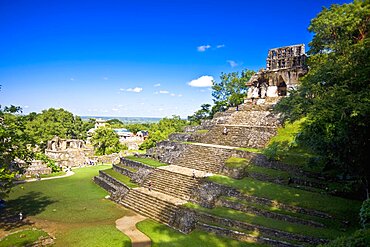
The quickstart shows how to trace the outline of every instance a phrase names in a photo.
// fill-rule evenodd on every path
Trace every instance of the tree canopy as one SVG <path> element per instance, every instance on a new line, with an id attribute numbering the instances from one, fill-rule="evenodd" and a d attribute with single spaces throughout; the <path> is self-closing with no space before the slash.
<path id="1" fill-rule="evenodd" d="M 283 114 L 285 120 L 293 121 L 305 116 L 307 119 L 297 140 L 309 146 L 323 157 L 325 164 L 325 169 L 337 171 L 337 175 L 341 174 L 345 177 L 349 176 L 362 176 L 366 185 L 369 178 L 369 170 L 367 154 L 370 149 L 369 145 L 370 91 L 370 40 L 369 36 L 370 26 L 370 1 L 355 1 L 349 4 L 333 5 L 329 8 L 325 8 L 311 21 L 309 29 L 314 35 L 312 40 L 309 44 L 308 60 L 309 72 L 302 80 L 299 88 L 278 104 L 276 109 Z"/>
<path id="2" fill-rule="evenodd" d="M 32 140 L 25 130 L 25 117 L 18 114 L 22 111 L 19 107 L 12 106 L 10 107 L 0 108 L 0 199 L 3 199 L 9 192 L 12 185 L 12 182 L 15 178 L 15 176 L 21 168 L 19 162 L 15 161 L 22 161 L 28 163 L 32 160 L 33 156 L 32 147 L 33 142 Z"/>
<path id="3" fill-rule="evenodd" d="M 95 149 L 95 154 L 99 155 L 103 155 L 108 154 L 117 153 L 124 149 L 128 148 L 121 144 L 119 140 L 119 136 L 110 128 L 106 127 L 101 127 L 97 129 L 96 129 L 91 139 L 91 142 Z"/>
<path id="4" fill-rule="evenodd" d="M 206 104 L 201 105 L 201 109 L 197 111 L 192 115 L 187 119 L 193 123 L 200 123 L 201 120 L 206 119 L 211 119 L 215 113 L 225 111 L 229 106 L 234 107 L 239 105 L 243 103 L 246 93 L 248 89 L 246 83 L 255 73 L 254 71 L 245 69 L 247 70 L 240 71 L 242 72 L 221 73 L 220 80 L 219 82 L 214 81 L 212 88 L 212 93 L 214 105 Z"/>
<path id="5" fill-rule="evenodd" d="M 148 149 L 155 146 L 156 143 L 160 141 L 165 140 L 168 138 L 169 134 L 176 132 L 181 132 L 183 129 L 188 123 L 187 121 L 182 119 L 178 116 L 174 116 L 171 118 L 165 118 L 161 119 L 158 123 L 151 124 L 151 126 L 149 130 L 149 137 L 140 145 L 140 149 Z"/>
<path id="6" fill-rule="evenodd" d="M 46 148 L 47 141 L 52 139 L 55 136 L 59 136 L 60 138 L 81 139 L 86 139 L 87 135 L 87 130 L 93 127 L 93 123 L 90 121 L 82 121 L 79 116 L 75 116 L 71 113 L 63 109 L 57 109 L 51 108 L 47 110 L 43 110 L 41 114 L 31 113 L 24 117 L 27 119 L 26 128 L 27 133 L 34 138 L 35 142 L 39 144 L 42 149 Z"/>

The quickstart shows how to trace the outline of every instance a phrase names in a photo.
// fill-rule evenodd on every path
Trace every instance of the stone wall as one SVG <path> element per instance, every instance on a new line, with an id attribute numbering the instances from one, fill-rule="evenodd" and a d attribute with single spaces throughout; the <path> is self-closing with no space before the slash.
<path id="1" fill-rule="evenodd" d="M 271 218 L 288 222 L 300 224 L 307 225 L 315 227 L 323 227 L 325 226 L 321 223 L 315 222 L 316 221 L 307 220 L 283 214 L 276 213 L 268 211 L 238 202 L 239 201 L 231 201 L 221 197 L 216 201 L 215 206 L 225 207 L 229 208 L 248 213 L 250 213 L 266 217 L 267 218 Z"/>
<path id="2" fill-rule="evenodd" d="M 129 176 L 133 182 L 134 182 L 141 185 L 150 174 L 151 173 L 154 171 L 154 168 L 143 163 L 127 159 L 123 158 L 121 158 L 121 162 L 120 162 L 122 165 L 130 167 L 137 170 L 136 172 L 127 173 L 127 176 Z"/>
<path id="3" fill-rule="evenodd" d="M 101 187 L 110 193 L 114 193 L 116 191 L 116 187 L 112 184 L 98 176 L 95 176 L 93 179 L 94 182 Z"/>
<path id="4" fill-rule="evenodd" d="M 156 147 L 147 150 L 147 155 L 158 160 L 159 160 L 164 163 L 172 164 L 174 160 L 178 158 L 187 148 L 187 145 L 185 144 L 169 141 L 162 141 L 158 143 L 157 143 Z"/>
<path id="5" fill-rule="evenodd" d="M 327 243 L 328 241 L 326 240 L 298 234 L 291 233 L 259 225 L 255 225 L 245 222 L 223 218 L 216 216 L 198 212 L 197 215 L 200 222 L 210 222 L 214 223 L 218 225 L 223 225 L 228 227 L 237 228 L 249 231 L 258 231 L 262 235 L 272 237 L 278 236 L 285 239 L 293 241 L 306 242 L 304 243 L 318 244 Z"/>
<path id="6" fill-rule="evenodd" d="M 122 174 L 131 178 L 134 176 L 135 172 L 129 170 L 121 166 L 119 166 L 115 164 L 113 164 L 113 170 L 117 172 Z"/>
<path id="7" fill-rule="evenodd" d="M 31 164 L 32 165 L 26 166 L 26 169 L 24 175 L 29 176 L 35 175 L 38 174 L 50 174 L 52 171 L 52 169 L 45 164 L 40 160 L 33 160 Z"/>
<path id="8" fill-rule="evenodd" d="M 115 186 L 116 190 L 118 188 L 123 188 L 128 192 L 130 189 L 127 185 L 114 178 L 103 171 L 101 169 L 99 172 L 99 177 Z"/>
<path id="9" fill-rule="evenodd" d="M 201 142 L 210 144 L 223 145 L 238 147 L 263 148 L 276 133 L 276 128 L 266 127 L 254 127 L 238 125 L 217 125 L 212 128 L 207 134 L 207 135 L 202 138 Z M 224 127 L 228 128 L 227 129 L 227 134 L 223 134 Z"/>

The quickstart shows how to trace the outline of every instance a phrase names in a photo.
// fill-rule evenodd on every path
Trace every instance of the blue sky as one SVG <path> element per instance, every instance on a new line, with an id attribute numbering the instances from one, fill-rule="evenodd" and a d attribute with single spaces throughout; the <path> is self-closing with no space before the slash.
<path id="1" fill-rule="evenodd" d="M 221 72 L 240 71 L 245 68 L 256 70 L 265 67 L 265 61 L 268 49 L 281 46 L 304 43 L 306 47 L 313 36 L 307 30 L 310 20 L 320 12 L 323 6 L 329 7 L 333 3 L 341 4 L 349 1 L 313 0 L 275 1 L 204 1 L 200 0 L 122 1 L 78 1 L 0 0 L 0 105 L 17 105 L 23 107 L 24 113 L 37 112 L 52 107 L 66 109 L 77 115 L 111 116 L 162 117 L 174 115 L 185 117 L 193 113 L 202 103 L 211 103 L 210 79 L 218 80 Z"/>

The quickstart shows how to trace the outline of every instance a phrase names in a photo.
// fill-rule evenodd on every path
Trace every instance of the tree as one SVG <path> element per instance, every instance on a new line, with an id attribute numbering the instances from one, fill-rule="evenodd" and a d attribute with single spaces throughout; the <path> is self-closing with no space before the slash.
<path id="1" fill-rule="evenodd" d="M 47 141 L 51 140 L 54 136 L 58 136 L 61 138 L 82 139 L 86 139 L 87 131 L 91 126 L 91 122 L 83 122 L 79 116 L 75 116 L 71 113 L 63 109 L 57 109 L 51 108 L 47 110 L 43 110 L 41 114 L 31 113 L 25 118 L 28 120 L 26 124 L 26 130 L 28 134 L 34 138 L 35 142 L 39 144 L 42 149 L 46 148 Z"/>
<path id="2" fill-rule="evenodd" d="M 202 104 L 201 107 L 201 109 L 195 112 L 193 115 L 189 116 L 188 117 L 188 121 L 190 121 L 192 123 L 200 124 L 201 120 L 210 119 L 211 117 L 211 105 L 209 104 Z"/>
<path id="3" fill-rule="evenodd" d="M 97 129 L 96 129 L 91 139 L 91 142 L 95 149 L 95 153 L 98 155 L 102 155 L 115 153 L 119 152 L 124 149 L 128 149 L 127 148 L 119 142 L 119 138 L 117 134 L 111 129 L 106 127 L 101 127 Z"/>
<path id="4" fill-rule="evenodd" d="M 154 124 L 152 124 L 150 129 L 149 130 L 149 137 L 140 145 L 140 149 L 148 149 L 155 146 L 157 142 L 164 140 L 166 140 L 171 133 L 178 132 L 182 131 L 185 126 L 186 126 L 188 122 L 187 121 L 182 119 L 178 116 L 175 115 L 171 118 L 165 118 L 161 119 L 158 123 Z"/>
<path id="5" fill-rule="evenodd" d="M 123 128 L 124 125 L 123 122 L 118 119 L 111 119 L 106 122 L 112 127 L 110 128 Z"/>
<path id="6" fill-rule="evenodd" d="M 285 120 L 293 121 L 305 116 L 307 119 L 297 140 L 302 143 L 311 147 L 325 159 L 325 170 L 333 170 L 345 177 L 352 176 L 361 177 L 368 190 L 369 170 L 367 154 L 370 149 L 369 145 L 370 135 L 369 129 L 370 107 L 370 68 L 369 64 L 370 52 L 370 40 L 369 36 L 370 22 L 370 1 L 355 1 L 349 4 L 333 5 L 328 9 L 324 8 L 310 23 L 309 30 L 315 34 L 310 44 L 308 61 L 309 73 L 303 78 L 300 87 L 277 105 L 276 110 L 282 113 Z"/>
<path id="7" fill-rule="evenodd" d="M 218 102 L 218 107 L 221 105 L 236 106 L 242 103 L 245 96 L 248 88 L 246 83 L 251 77 L 255 72 L 251 70 L 243 70 L 239 76 L 239 72 L 225 73 L 221 73 L 220 82 L 214 82 L 214 85 L 212 87 L 212 92 L 213 100 L 215 104 Z"/>
<path id="8" fill-rule="evenodd" d="M 33 143 L 29 135 L 25 132 L 25 124 L 26 118 L 19 115 L 21 108 L 13 106 L 2 109 L 0 106 L 0 199 L 3 199 L 9 193 L 16 175 L 23 169 L 25 165 L 29 164 L 33 157 L 32 146 Z M 22 166 L 19 161 L 24 161 Z"/>

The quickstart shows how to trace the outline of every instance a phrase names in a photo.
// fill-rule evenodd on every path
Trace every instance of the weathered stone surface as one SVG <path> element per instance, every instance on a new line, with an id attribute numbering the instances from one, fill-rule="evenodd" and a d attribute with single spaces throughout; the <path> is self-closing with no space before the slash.
<path id="1" fill-rule="evenodd" d="M 188 233 L 192 231 L 195 228 L 197 220 L 197 216 L 195 212 L 184 207 L 179 207 L 169 225 L 174 228 L 184 233 Z"/>
<path id="2" fill-rule="evenodd" d="M 51 141 L 48 141 L 47 147 L 45 153 L 48 157 L 56 161 L 56 164 L 60 166 L 70 167 L 74 167 L 82 165 L 89 161 L 89 157 L 93 156 L 93 149 L 86 147 L 84 140 L 66 139 L 62 139 L 58 137 L 54 137 Z"/>
<path id="3" fill-rule="evenodd" d="M 172 164 L 174 160 L 178 158 L 182 152 L 183 153 L 187 148 L 187 145 L 185 144 L 168 141 L 163 141 L 159 143 L 157 143 L 156 147 L 147 150 L 147 155 L 159 160 L 165 163 Z"/>
<path id="4" fill-rule="evenodd" d="M 241 241 L 254 242 L 263 244 L 267 244 L 271 246 L 283 247 L 287 247 L 300 246 L 281 241 L 275 240 L 264 237 L 255 237 L 244 233 L 229 229 L 223 228 L 218 226 L 214 226 L 199 222 L 196 224 L 196 228 L 203 231 L 210 232 L 211 232 L 219 236 L 222 236 L 235 239 Z"/>
<path id="5" fill-rule="evenodd" d="M 135 172 L 129 170 L 122 166 L 114 164 L 113 166 L 113 170 L 117 172 L 122 174 L 131 178 L 134 176 Z"/>
<path id="6" fill-rule="evenodd" d="M 258 215 L 263 216 L 267 218 L 271 218 L 275 219 L 289 222 L 299 224 L 307 225 L 315 227 L 323 227 L 325 226 L 321 223 L 315 222 L 316 221 L 307 220 L 287 215 L 272 212 L 264 210 L 248 205 L 238 202 L 227 200 L 224 198 L 219 198 L 216 202 L 216 206 L 226 207 L 244 212 Z"/>
<path id="7" fill-rule="evenodd" d="M 320 239 L 308 236 L 301 235 L 299 234 L 295 234 L 287 232 L 258 225 L 254 225 L 246 222 L 236 221 L 238 220 L 227 219 L 216 216 L 198 212 L 197 214 L 200 222 L 211 222 L 229 227 L 234 227 L 250 231 L 258 231 L 262 236 L 277 237 L 284 238 L 288 240 L 308 243 L 315 244 L 327 243 L 328 241 L 324 239 Z"/>
<path id="8" fill-rule="evenodd" d="M 197 186 L 199 187 L 194 188 L 191 195 L 191 201 L 193 201 L 197 203 L 203 207 L 209 208 L 213 208 L 218 197 L 229 194 L 230 188 L 219 184 L 207 181 L 203 181 L 202 183 Z"/>
<path id="9" fill-rule="evenodd" d="M 276 128 L 272 127 L 264 126 L 256 126 L 232 125 L 215 125 L 201 140 L 201 142 L 206 143 L 220 145 L 224 145 L 238 147 L 263 148 L 276 133 Z M 227 128 L 227 134 L 222 134 L 225 127 Z"/>
<path id="10" fill-rule="evenodd" d="M 98 176 L 95 176 L 93 179 L 94 182 L 101 187 L 110 193 L 112 193 L 116 191 L 116 187 L 112 184 L 102 178 Z"/>

